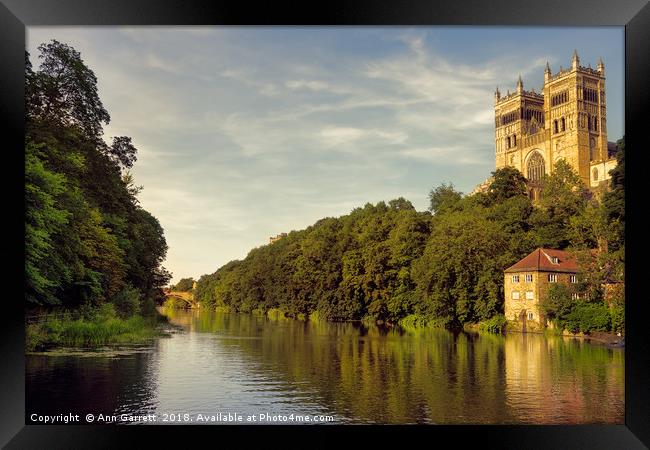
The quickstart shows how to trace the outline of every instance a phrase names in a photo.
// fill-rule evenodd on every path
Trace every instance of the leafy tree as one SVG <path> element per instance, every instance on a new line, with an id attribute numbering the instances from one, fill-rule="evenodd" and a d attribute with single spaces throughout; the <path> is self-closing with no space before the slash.
<path id="1" fill-rule="evenodd" d="M 527 196 L 526 178 L 516 168 L 509 166 L 498 169 L 492 173 L 493 180 L 487 190 L 487 199 L 490 204 L 495 204 L 506 200 L 513 197 L 523 196 Z"/>
<path id="2" fill-rule="evenodd" d="M 193 287 L 194 282 L 193 278 L 183 278 L 174 286 L 174 290 L 179 291 L 191 291 Z"/>
<path id="3" fill-rule="evenodd" d="M 68 45 L 53 40 L 49 43 L 38 46 L 41 61 L 40 70 L 28 78 L 33 95 L 28 96 L 29 100 L 27 113 L 29 118 L 37 119 L 47 126 L 55 126 L 63 128 L 73 126 L 80 128 L 88 139 L 99 144 L 103 133 L 102 124 L 110 123 L 110 117 L 99 98 L 97 87 L 97 79 L 93 71 L 87 67 L 81 58 L 80 53 Z M 31 70 L 31 63 L 26 69 Z"/>
<path id="4" fill-rule="evenodd" d="M 39 46 L 40 70 L 34 71 L 26 52 L 26 144 L 25 148 L 26 252 L 25 270 L 26 300 L 32 304 L 60 304 L 70 307 L 101 304 L 112 301 L 131 306 L 122 310 L 133 312 L 163 296 L 161 289 L 172 276 L 161 265 L 167 250 L 163 230 L 156 218 L 139 206 L 136 197 L 141 188 L 136 186 L 130 173 L 121 170 L 131 168 L 136 159 L 136 150 L 129 137 L 116 137 L 110 147 L 102 140 L 103 126 L 111 120 L 99 97 L 95 74 L 84 64 L 77 50 L 56 40 Z"/>
<path id="5" fill-rule="evenodd" d="M 436 215 L 452 209 L 458 204 L 462 197 L 462 193 L 455 190 L 452 183 L 447 184 L 443 183 L 436 188 L 431 190 L 429 194 L 430 204 L 429 210 Z"/>
<path id="6" fill-rule="evenodd" d="M 51 292 L 55 289 L 61 287 L 65 281 L 65 274 L 53 272 L 47 258 L 54 250 L 53 236 L 63 228 L 71 214 L 60 206 L 58 199 L 65 189 L 65 177 L 61 174 L 54 173 L 46 169 L 41 159 L 41 147 L 29 142 L 26 147 L 25 162 L 25 200 L 26 212 L 25 235 L 25 254 L 26 296 L 28 301 L 54 303 L 59 302 Z"/>
<path id="7" fill-rule="evenodd" d="M 531 225 L 536 231 L 536 244 L 539 246 L 564 249 L 571 244 L 571 219 L 580 215 L 584 210 L 591 195 L 571 166 L 563 160 L 559 160 L 555 165 L 554 173 L 545 175 L 542 181 L 542 194 L 539 206 L 531 216 Z"/>
<path id="8" fill-rule="evenodd" d="M 132 138 L 125 136 L 119 136 L 117 137 L 113 137 L 112 145 L 106 148 L 108 155 L 125 168 L 129 169 L 133 167 L 133 165 L 137 159 L 136 154 L 137 150 L 132 143 Z"/>

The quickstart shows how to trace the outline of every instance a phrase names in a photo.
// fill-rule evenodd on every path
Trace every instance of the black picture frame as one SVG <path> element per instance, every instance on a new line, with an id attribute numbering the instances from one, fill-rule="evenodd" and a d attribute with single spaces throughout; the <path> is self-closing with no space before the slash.
<path id="1" fill-rule="evenodd" d="M 0 0 L 0 121 L 3 125 L 4 189 L 4 224 L 7 231 L 1 245 L 6 262 L 5 277 L 5 317 L 2 328 L 1 400 L 4 408 L 0 409 L 0 444 L 9 448 L 127 448 L 139 443 L 151 444 L 153 436 L 166 444 L 199 445 L 198 434 L 216 445 L 225 446 L 224 434 L 238 434 L 235 446 L 256 435 L 275 446 L 297 444 L 304 446 L 338 445 L 350 439 L 349 432 L 362 433 L 365 445 L 373 441 L 386 442 L 398 431 L 402 445 L 415 445 L 421 439 L 429 445 L 472 442 L 487 448 L 549 448 L 632 449 L 650 447 L 650 359 L 644 279 L 644 188 L 645 149 L 650 145 L 644 141 L 649 102 L 650 66 L 648 62 L 650 35 L 650 5 L 646 0 L 614 1 L 601 0 L 491 1 L 472 0 L 379 2 L 367 0 L 287 3 L 269 2 L 264 6 L 232 1 L 215 2 L 180 0 Z M 80 425 L 59 426 L 25 425 L 24 378 L 24 305 L 19 281 L 25 276 L 20 261 L 24 259 L 24 202 L 24 71 L 25 27 L 34 25 L 406 25 L 625 26 L 625 133 L 627 152 L 626 234 L 628 242 L 626 278 L 625 425 L 515 426 L 437 426 L 415 427 L 387 426 L 326 426 L 322 427 L 266 426 L 247 427 L 237 426 L 201 427 L 123 427 Z M 277 434 L 292 433 L 281 440 Z"/>

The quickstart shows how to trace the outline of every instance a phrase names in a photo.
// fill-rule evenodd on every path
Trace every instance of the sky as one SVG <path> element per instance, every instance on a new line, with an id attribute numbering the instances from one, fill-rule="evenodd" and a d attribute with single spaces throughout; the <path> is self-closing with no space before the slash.
<path id="1" fill-rule="evenodd" d="M 453 183 L 457 190 L 468 193 L 494 171 L 494 90 L 515 91 L 517 77 L 521 74 L 525 89 L 540 92 L 547 60 L 553 72 L 570 67 L 573 50 L 578 50 L 581 65 L 595 67 L 600 56 L 604 59 L 606 76 L 608 141 L 617 141 L 624 131 L 624 29 L 620 27 L 575 28 L 549 27 L 127 27 L 78 27 L 28 27 L 27 46 L 35 69 L 38 65 L 38 44 L 55 39 L 73 46 L 97 76 L 99 94 L 112 119 L 105 129 L 105 139 L 110 142 L 111 136 L 131 136 L 139 157 L 132 171 L 137 185 L 145 186 L 139 197 L 141 205 L 160 220 L 169 248 L 164 266 L 174 274 L 172 282 L 211 273 L 232 259 L 243 259 L 251 249 L 268 244 L 270 236 L 304 228 L 324 217 L 338 217 L 366 204 L 405 197 L 420 211 L 428 209 L 428 191 L 442 183 Z"/>

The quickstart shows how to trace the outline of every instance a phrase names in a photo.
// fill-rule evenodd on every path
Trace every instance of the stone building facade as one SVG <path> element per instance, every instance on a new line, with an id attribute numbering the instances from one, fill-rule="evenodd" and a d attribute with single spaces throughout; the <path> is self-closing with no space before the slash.
<path id="1" fill-rule="evenodd" d="M 563 158 L 572 166 L 586 185 L 595 190 L 606 184 L 610 178 L 609 171 L 617 164 L 614 156 L 615 144 L 607 142 L 606 98 L 605 89 L 605 67 L 601 58 L 596 69 L 581 66 L 578 54 L 574 51 L 570 67 L 553 74 L 547 62 L 542 92 L 526 91 L 520 76 L 514 92 L 502 96 L 497 86 L 494 99 L 496 168 L 511 166 L 517 168 L 529 181 L 529 196 L 535 201 L 540 195 L 540 182 L 544 174 L 552 173 L 555 162 Z"/>
<path id="2" fill-rule="evenodd" d="M 514 327 L 523 331 L 540 331 L 548 325 L 547 320 L 540 306 L 540 302 L 546 295 L 550 286 L 554 283 L 577 283 L 578 266 L 575 257 L 566 251 L 550 249 L 539 248 L 534 251 L 504 271 L 505 317 Z"/>

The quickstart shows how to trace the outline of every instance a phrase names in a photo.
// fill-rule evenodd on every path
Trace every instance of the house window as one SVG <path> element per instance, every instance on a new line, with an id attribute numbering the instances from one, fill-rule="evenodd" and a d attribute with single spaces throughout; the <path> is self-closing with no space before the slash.
<path id="1" fill-rule="evenodd" d="M 533 320 L 534 318 L 534 314 L 532 312 L 528 312 L 528 320 Z"/>
<path id="2" fill-rule="evenodd" d="M 525 281 L 528 282 L 532 282 L 533 280 L 533 275 L 531 274 L 526 274 L 525 277 Z"/>
<path id="3" fill-rule="evenodd" d="M 570 282 L 573 283 L 577 283 L 577 276 L 575 275 L 570 275 Z"/>
<path id="4" fill-rule="evenodd" d="M 512 291 L 512 299 L 516 299 L 516 300 L 520 299 L 520 292 L 518 291 Z"/>
<path id="5" fill-rule="evenodd" d="M 557 274 L 549 274 L 548 277 L 549 282 L 554 283 L 558 282 L 557 281 Z"/>
<path id="6" fill-rule="evenodd" d="M 526 291 L 526 299 L 532 300 L 533 298 L 534 300 L 534 296 L 533 291 Z"/>
<path id="7" fill-rule="evenodd" d="M 572 299 L 575 300 L 579 299 L 580 297 L 578 293 L 573 293 L 572 295 Z"/>
<path id="8" fill-rule="evenodd" d="M 519 275 L 513 275 L 512 278 L 512 282 L 515 283 L 519 283 Z"/>

